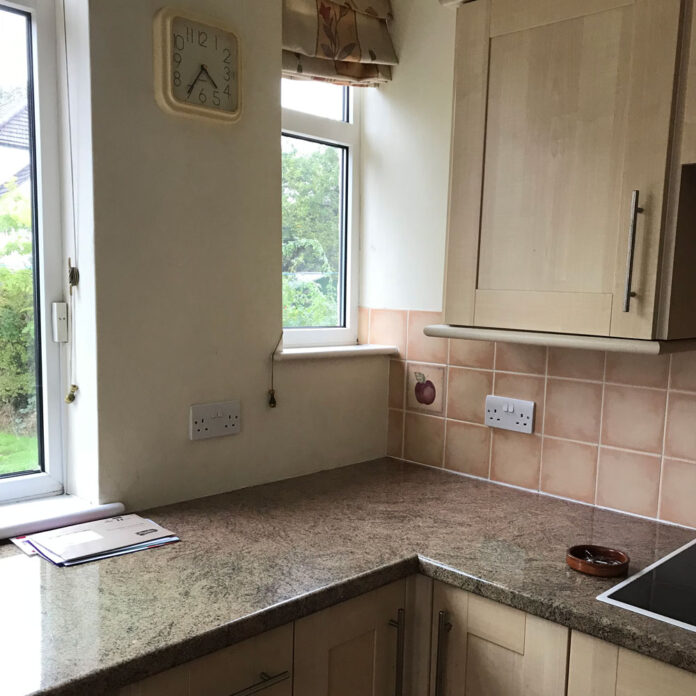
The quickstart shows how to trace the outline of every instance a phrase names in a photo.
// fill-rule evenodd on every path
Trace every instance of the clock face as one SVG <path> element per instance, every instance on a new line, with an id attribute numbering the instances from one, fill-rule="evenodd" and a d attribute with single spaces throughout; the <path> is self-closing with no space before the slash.
<path id="1" fill-rule="evenodd" d="M 170 82 L 171 95 L 176 103 L 201 108 L 222 114 L 236 114 L 239 110 L 238 67 L 238 41 L 234 34 L 216 27 L 179 16 L 174 16 L 171 23 L 169 73 L 166 77 Z"/>

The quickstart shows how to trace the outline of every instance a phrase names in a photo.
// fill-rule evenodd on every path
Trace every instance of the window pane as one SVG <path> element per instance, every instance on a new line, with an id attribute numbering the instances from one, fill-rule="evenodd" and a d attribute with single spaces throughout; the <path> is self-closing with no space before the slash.
<path id="1" fill-rule="evenodd" d="M 281 82 L 282 86 L 281 95 L 282 107 L 293 110 L 335 120 L 347 121 L 347 116 L 345 105 L 348 95 L 348 88 L 328 83 L 308 80 L 296 80 L 283 78 Z"/>
<path id="2" fill-rule="evenodd" d="M 37 434 L 36 347 L 35 308 L 32 155 L 33 149 L 30 126 L 29 59 L 29 23 L 26 15 L 0 8 L 0 476 L 41 470 Z"/>
<path id="3" fill-rule="evenodd" d="M 336 327 L 344 325 L 344 271 L 345 263 L 344 204 L 345 188 L 344 184 L 345 148 L 288 136 L 282 136 L 283 189 L 282 207 L 283 223 L 283 322 L 285 328 L 314 327 Z"/>

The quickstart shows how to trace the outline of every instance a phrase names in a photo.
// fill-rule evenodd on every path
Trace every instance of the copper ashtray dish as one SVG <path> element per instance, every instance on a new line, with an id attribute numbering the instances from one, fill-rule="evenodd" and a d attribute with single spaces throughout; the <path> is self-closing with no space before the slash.
<path id="1" fill-rule="evenodd" d="M 606 547 L 594 545 L 577 545 L 568 549 L 566 559 L 568 566 L 579 572 L 594 576 L 609 578 L 622 576 L 627 574 L 630 561 L 629 556 L 624 552 Z"/>

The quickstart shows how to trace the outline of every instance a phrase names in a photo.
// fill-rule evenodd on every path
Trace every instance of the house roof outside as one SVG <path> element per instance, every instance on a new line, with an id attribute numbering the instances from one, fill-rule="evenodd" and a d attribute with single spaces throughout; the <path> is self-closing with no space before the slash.
<path id="1" fill-rule="evenodd" d="M 17 99 L 0 105 L 0 146 L 17 148 L 22 149 L 29 149 L 30 140 L 28 110 L 26 99 Z"/>

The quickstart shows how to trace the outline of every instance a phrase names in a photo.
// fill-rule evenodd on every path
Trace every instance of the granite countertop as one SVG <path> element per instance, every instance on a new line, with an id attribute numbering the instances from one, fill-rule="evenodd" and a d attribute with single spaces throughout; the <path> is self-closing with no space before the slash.
<path id="1" fill-rule="evenodd" d="M 633 573 L 691 540 L 696 532 L 500 486 L 394 460 L 384 459 L 157 509 L 144 513 L 179 534 L 183 543 L 70 568 L 58 568 L 36 557 L 28 558 L 9 544 L 0 545 L 0 692 L 5 696 L 81 694 L 97 695 L 417 572 L 696 672 L 696 634 L 595 600 L 613 581 L 590 578 L 571 571 L 565 564 L 565 548 L 575 543 L 596 542 L 628 550 Z"/>

